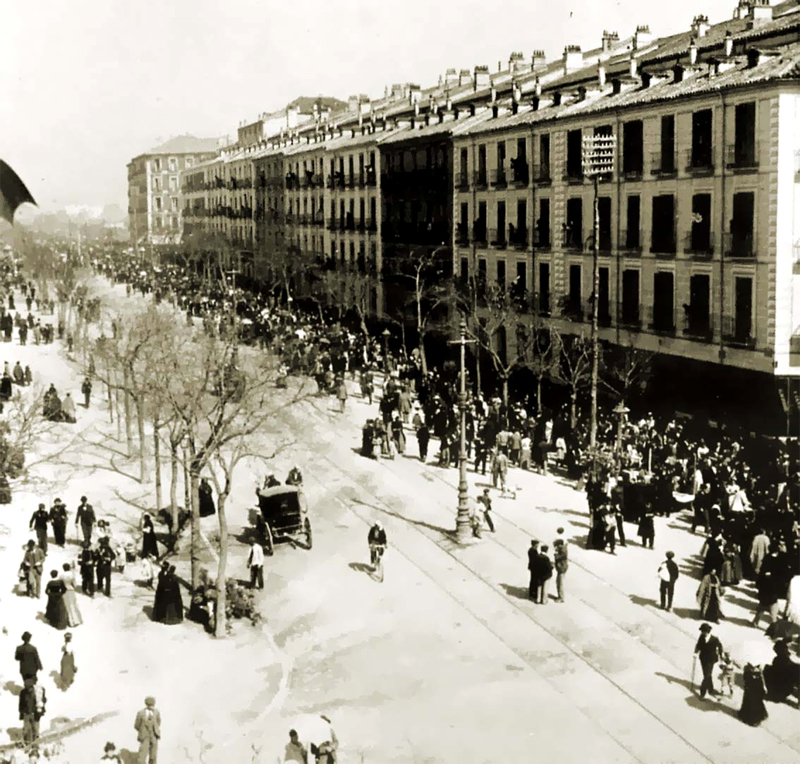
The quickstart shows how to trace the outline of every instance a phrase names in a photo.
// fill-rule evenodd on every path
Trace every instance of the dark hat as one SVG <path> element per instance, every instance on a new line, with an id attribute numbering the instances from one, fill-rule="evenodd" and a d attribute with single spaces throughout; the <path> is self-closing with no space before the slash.
<path id="1" fill-rule="evenodd" d="M 709 623 L 704 623 L 700 626 L 699 631 L 703 633 L 708 633 L 712 631 L 712 627 Z"/>
<path id="2" fill-rule="evenodd" d="M 148 707 L 154 707 L 156 703 L 155 699 L 153 696 L 149 696 L 145 698 L 145 705 Z"/>
<path id="3" fill-rule="evenodd" d="M 26 631 L 22 634 L 22 640 L 25 641 L 30 640 L 32 636 L 30 632 Z"/>

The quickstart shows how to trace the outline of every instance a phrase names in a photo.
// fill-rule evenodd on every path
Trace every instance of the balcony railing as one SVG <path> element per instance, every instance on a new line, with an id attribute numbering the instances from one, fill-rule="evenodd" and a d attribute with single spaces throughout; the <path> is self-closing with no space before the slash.
<path id="1" fill-rule="evenodd" d="M 714 252 L 714 234 L 707 231 L 702 231 L 694 230 L 686 233 L 684 239 L 684 253 L 690 255 L 696 259 L 708 259 L 712 257 Z"/>
<path id="2" fill-rule="evenodd" d="M 727 345 L 734 347 L 739 347 L 754 350 L 756 346 L 756 340 L 752 333 L 752 321 L 744 319 L 738 319 L 734 316 L 723 316 L 722 323 L 722 332 L 723 342 Z"/>
<path id="3" fill-rule="evenodd" d="M 704 342 L 712 342 L 714 334 L 712 318 L 710 313 L 700 314 L 690 308 L 685 311 L 683 322 L 683 335 L 694 340 Z"/>
<path id="4" fill-rule="evenodd" d="M 459 246 L 468 246 L 470 242 L 469 232 L 467 226 L 459 224 L 456 231 L 456 244 Z"/>
<path id="5" fill-rule="evenodd" d="M 570 320 L 575 321 L 582 322 L 588 313 L 585 309 L 585 306 L 580 298 L 576 298 L 568 294 L 562 296 L 560 303 L 560 308 L 561 316 Z"/>
<path id="6" fill-rule="evenodd" d="M 714 170 L 713 157 L 713 153 L 711 149 L 700 152 L 694 152 L 691 148 L 686 151 L 686 169 L 687 173 L 698 174 L 713 174 Z"/>
<path id="7" fill-rule="evenodd" d="M 359 218 L 356 222 L 356 230 L 360 232 L 362 232 L 366 231 L 366 220 L 363 218 Z"/>
<path id="8" fill-rule="evenodd" d="M 754 241 L 752 235 L 743 235 L 727 233 L 724 238 L 724 250 L 726 257 L 735 258 L 754 259 L 756 255 L 754 248 Z"/>
<path id="9" fill-rule="evenodd" d="M 757 147 L 754 143 L 749 145 L 728 145 L 726 148 L 726 164 L 729 169 L 745 172 L 757 170 L 759 165 Z"/>
<path id="10" fill-rule="evenodd" d="M 491 182 L 493 187 L 498 188 L 503 188 L 507 186 L 507 176 L 506 172 L 504 168 L 499 168 L 492 171 L 491 176 Z"/>
<path id="11" fill-rule="evenodd" d="M 549 251 L 552 247 L 552 241 L 550 229 L 543 229 L 538 225 L 534 234 L 534 244 L 537 249 L 541 251 Z"/>
<path id="12" fill-rule="evenodd" d="M 327 188 L 332 189 L 335 187 L 335 179 L 333 175 L 328 175 L 326 179 L 326 184 Z"/>
<path id="13" fill-rule="evenodd" d="M 649 307 L 646 311 L 647 326 L 649 330 L 658 334 L 665 334 L 669 335 L 674 334 L 676 330 L 674 310 L 660 309 L 653 307 Z"/>
<path id="14" fill-rule="evenodd" d="M 564 249 L 575 251 L 583 251 L 584 245 L 582 231 L 574 231 L 568 230 L 563 233 L 562 245 Z"/>
<path id="15" fill-rule="evenodd" d="M 547 164 L 543 164 L 539 163 L 534 165 L 533 178 L 534 183 L 541 184 L 547 184 L 551 183 L 551 171 L 549 163 Z"/>
<path id="16" fill-rule="evenodd" d="M 508 245 L 505 228 L 490 229 L 490 242 L 493 247 L 500 249 L 505 249 Z"/>
<path id="17" fill-rule="evenodd" d="M 575 184 L 582 183 L 584 179 L 584 173 L 582 167 L 580 168 L 574 168 L 565 172 L 562 178 L 565 182 Z"/>
<path id="18" fill-rule="evenodd" d="M 344 183 L 344 187 L 350 189 L 354 189 L 356 185 L 356 176 L 352 174 L 345 175 Z"/>
<path id="19" fill-rule="evenodd" d="M 675 256 L 677 249 L 676 240 L 675 236 L 666 232 L 661 235 L 652 239 L 651 244 L 650 251 L 658 257 L 667 258 L 671 258 Z"/>
<path id="20" fill-rule="evenodd" d="M 528 246 L 528 232 L 527 228 L 517 227 L 512 224 L 509 227 L 509 240 L 512 246 L 522 249 Z"/>
<path id="21" fill-rule="evenodd" d="M 632 329 L 640 329 L 642 322 L 641 307 L 639 303 L 627 303 L 623 301 L 617 304 L 617 310 L 618 322 L 621 327 Z"/>
<path id="22" fill-rule="evenodd" d="M 470 185 L 469 182 L 469 176 L 468 172 L 463 171 L 458 174 L 458 190 L 468 190 Z"/>
<path id="23" fill-rule="evenodd" d="M 623 156 L 623 165 L 621 174 L 624 179 L 630 181 L 636 181 L 642 178 L 644 170 L 644 160 L 641 153 L 633 159 L 626 168 L 624 158 Z"/>
<path id="24" fill-rule="evenodd" d="M 487 188 L 488 184 L 487 179 L 487 174 L 485 170 L 480 170 L 473 173 L 473 179 L 474 183 L 477 188 Z"/>
<path id="25" fill-rule="evenodd" d="M 376 169 L 372 166 L 367 166 L 366 171 L 366 183 L 368 187 L 372 187 L 376 186 Z"/>
<path id="26" fill-rule="evenodd" d="M 511 182 L 518 186 L 527 186 L 529 182 L 529 166 L 524 157 L 518 157 L 511 160 Z"/>
<path id="27" fill-rule="evenodd" d="M 486 248 L 488 245 L 488 232 L 485 225 L 477 225 L 473 227 L 473 237 L 476 247 L 481 248 Z"/>
<path id="28" fill-rule="evenodd" d="M 643 232 L 642 230 L 631 229 L 622 231 L 619 246 L 619 250 L 630 256 L 641 255 L 642 250 Z"/>
<path id="29" fill-rule="evenodd" d="M 326 226 L 329 231 L 337 231 L 339 226 L 336 216 L 330 216 L 327 221 L 327 226 Z"/>
<path id="30" fill-rule="evenodd" d="M 375 219 L 367 219 L 366 224 L 366 228 L 367 232 L 373 233 L 377 231 L 377 223 Z"/>

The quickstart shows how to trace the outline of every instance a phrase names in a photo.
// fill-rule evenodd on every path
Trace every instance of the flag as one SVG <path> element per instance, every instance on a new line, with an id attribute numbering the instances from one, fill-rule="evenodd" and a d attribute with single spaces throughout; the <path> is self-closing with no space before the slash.
<path id="1" fill-rule="evenodd" d="M 12 168 L 0 159 L 0 217 L 6 220 L 13 225 L 15 211 L 22 204 L 26 202 L 37 204 L 23 182 Z"/>

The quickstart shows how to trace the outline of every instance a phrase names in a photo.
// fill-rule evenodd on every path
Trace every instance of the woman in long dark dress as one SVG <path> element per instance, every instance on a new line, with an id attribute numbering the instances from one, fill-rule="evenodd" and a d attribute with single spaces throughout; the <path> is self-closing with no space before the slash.
<path id="1" fill-rule="evenodd" d="M 767 696 L 767 692 L 761 668 L 748 663 L 745 667 L 743 676 L 744 684 L 744 690 L 741 707 L 738 714 L 740 720 L 751 726 L 757 726 L 769 717 L 764 702 Z"/>
<path id="2" fill-rule="evenodd" d="M 166 601 L 164 595 L 164 586 L 165 580 L 168 574 L 169 567 L 167 562 L 163 562 L 157 577 L 156 591 L 155 591 L 153 611 L 153 620 L 157 622 L 164 622 L 164 617 L 166 605 Z"/>
<path id="3" fill-rule="evenodd" d="M 163 584 L 164 618 L 162 622 L 168 625 L 174 625 L 182 622 L 184 616 L 182 600 L 180 590 L 180 584 L 175 573 L 176 568 L 172 565 L 164 578 Z"/>
<path id="4" fill-rule="evenodd" d="M 71 633 L 67 632 L 64 638 L 64 643 L 62 647 L 62 655 L 60 665 L 60 674 L 61 688 L 64 692 L 72 685 L 76 671 L 75 659 L 72 644 L 72 637 Z"/>
<path id="5" fill-rule="evenodd" d="M 717 573 L 712 571 L 705 575 L 702 580 L 697 592 L 697 602 L 700 608 L 701 617 L 706 620 L 716 623 L 724 616 L 721 609 L 721 601 L 724 594 L 724 591 Z"/>
<path id="6" fill-rule="evenodd" d="M 46 620 L 55 628 L 59 630 L 65 630 L 68 626 L 68 613 L 64 599 L 64 595 L 66 591 L 66 586 L 63 581 L 58 578 L 58 571 L 53 570 L 51 573 L 51 579 L 47 584 L 45 591 L 47 598 L 47 603 L 45 613 Z"/>
<path id="7" fill-rule="evenodd" d="M 207 517 L 215 514 L 215 506 L 212 489 L 206 478 L 202 478 L 199 485 L 199 513 L 201 517 Z"/>
<path id="8" fill-rule="evenodd" d="M 153 523 L 149 514 L 145 513 L 142 522 L 142 547 L 141 558 L 146 559 L 149 555 L 158 559 L 158 548 L 156 535 Z"/>
<path id="9" fill-rule="evenodd" d="M 764 667 L 763 673 L 769 699 L 774 702 L 785 702 L 790 695 L 797 692 L 800 687 L 800 667 L 790 656 L 788 641 L 781 639 L 775 643 L 773 648 L 776 656 L 772 663 Z"/>

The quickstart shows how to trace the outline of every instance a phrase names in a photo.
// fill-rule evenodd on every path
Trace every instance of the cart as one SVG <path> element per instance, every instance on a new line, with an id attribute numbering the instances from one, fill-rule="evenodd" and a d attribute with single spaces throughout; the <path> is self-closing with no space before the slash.
<path id="1" fill-rule="evenodd" d="M 259 507 L 250 510 L 250 519 L 263 543 L 264 549 L 268 555 L 272 555 L 276 543 L 287 541 L 294 544 L 300 543 L 303 547 L 310 550 L 313 542 L 311 522 L 308 516 L 306 497 L 300 487 L 283 485 L 265 489 L 256 489 Z"/>

